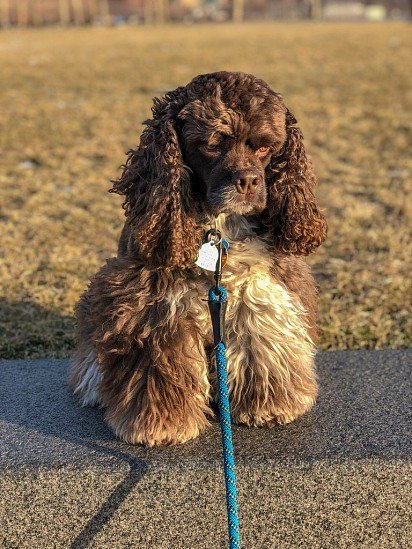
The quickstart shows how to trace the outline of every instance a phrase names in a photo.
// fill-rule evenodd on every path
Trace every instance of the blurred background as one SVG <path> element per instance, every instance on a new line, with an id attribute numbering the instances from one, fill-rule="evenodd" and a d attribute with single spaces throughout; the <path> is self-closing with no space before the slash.
<path id="1" fill-rule="evenodd" d="M 410 1 L 400 0 L 364 2 L 316 0 L 103 0 L 0 0 L 0 358 L 68 357 L 74 346 L 73 306 L 93 273 L 114 253 L 123 221 L 121 198 L 107 192 L 125 158 L 125 151 L 138 143 L 142 120 L 150 117 L 151 99 L 188 82 L 198 74 L 220 70 L 237 70 L 254 73 L 280 92 L 297 119 L 319 178 L 318 199 L 326 211 L 330 228 L 327 243 L 308 259 L 319 286 L 320 347 L 327 350 L 363 348 L 406 347 L 411 345 L 410 227 L 411 119 L 411 54 Z"/>
<path id="2" fill-rule="evenodd" d="M 199 21 L 230 21 L 288 19 L 360 20 L 381 21 L 387 19 L 407 19 L 411 16 L 412 0 L 366 0 L 362 1 L 350 0 L 0 0 L 2 25 L 38 26 L 55 23 L 68 24 L 120 24 L 159 23 L 183 21 L 187 23 Z"/>

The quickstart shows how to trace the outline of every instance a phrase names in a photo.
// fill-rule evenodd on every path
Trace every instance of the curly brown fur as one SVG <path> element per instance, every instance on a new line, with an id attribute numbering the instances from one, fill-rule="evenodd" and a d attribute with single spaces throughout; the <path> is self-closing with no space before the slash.
<path id="1" fill-rule="evenodd" d="M 249 74 L 222 72 L 197 77 L 190 83 L 154 100 L 153 118 L 147 122 L 138 147 L 130 151 L 120 179 L 114 183 L 112 191 L 123 195 L 126 220 L 119 242 L 118 257 L 110 259 L 95 276 L 77 305 L 78 345 L 69 383 L 84 405 L 100 403 L 105 409 L 105 419 L 122 440 L 153 445 L 181 443 L 198 435 L 213 414 L 210 403 L 216 397 L 215 376 L 208 353 L 212 339 L 209 315 L 204 301 L 212 276 L 194 265 L 203 233 L 214 221 L 231 245 L 223 281 L 229 292 L 227 327 L 230 394 L 234 421 L 251 425 L 268 425 L 289 422 L 312 406 L 317 390 L 313 356 L 316 336 L 316 290 L 308 266 L 296 256 L 312 252 L 326 237 L 326 223 L 313 195 L 316 179 L 304 148 L 302 135 L 280 95 L 272 91 L 266 83 Z"/>
<path id="2" fill-rule="evenodd" d="M 100 369 L 104 374 L 99 384 L 100 403 L 106 408 L 106 419 L 118 436 L 129 442 L 144 442 L 148 445 L 184 441 L 197 435 L 207 424 L 205 413 L 210 412 L 206 399 L 209 387 L 206 375 L 207 364 L 200 331 L 190 311 L 177 315 L 174 305 L 168 302 L 168 293 L 183 279 L 180 274 L 166 274 L 162 271 L 150 271 L 136 261 L 113 257 L 95 276 L 76 308 L 79 341 L 93 342 L 93 346 Z M 75 386 L 79 381 L 73 376 L 70 385 Z"/>
<path id="3" fill-rule="evenodd" d="M 121 177 L 114 185 L 112 191 L 125 196 L 124 209 L 139 253 L 145 260 L 146 266 L 180 267 L 191 266 L 201 235 L 201 230 L 195 219 L 195 204 L 191 197 L 190 176 L 184 165 L 176 131 L 173 123 L 178 111 L 183 105 L 183 92 L 179 87 L 176 91 L 167 93 L 164 99 L 154 99 L 153 119 L 145 122 L 147 127 L 142 134 L 139 147 L 129 151 L 128 158 Z"/>
<path id="4" fill-rule="evenodd" d="M 314 193 L 316 178 L 310 161 L 307 157 L 303 142 L 303 135 L 299 128 L 293 126 L 297 121 L 288 110 L 286 118 L 286 140 L 283 150 L 279 156 L 274 156 L 268 168 L 268 186 L 269 194 L 268 221 L 274 241 L 275 248 L 286 253 L 291 253 L 297 255 L 307 255 L 311 253 L 325 240 L 327 227 L 325 218 L 317 205 Z"/>

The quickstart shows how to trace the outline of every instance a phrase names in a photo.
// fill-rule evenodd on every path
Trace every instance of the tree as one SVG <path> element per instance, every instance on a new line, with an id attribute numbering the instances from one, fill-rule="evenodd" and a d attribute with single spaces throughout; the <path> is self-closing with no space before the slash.
<path id="1" fill-rule="evenodd" d="M 74 11 L 74 19 L 76 24 L 80 24 L 81 25 L 85 23 L 85 19 L 84 8 L 83 0 L 72 0 L 73 7 Z"/>
<path id="2" fill-rule="evenodd" d="M 110 10 L 109 1 L 107 0 L 99 0 L 99 10 L 102 22 L 108 25 L 110 25 L 111 21 Z"/>
<path id="3" fill-rule="evenodd" d="M 68 25 L 70 22 L 70 9 L 69 0 L 59 0 L 59 15 L 60 23 L 63 25 Z"/>
<path id="4" fill-rule="evenodd" d="M 232 15 L 233 21 L 238 23 L 243 21 L 244 19 L 244 0 L 233 0 L 233 11 Z"/>
<path id="5" fill-rule="evenodd" d="M 166 0 L 156 0 L 155 8 L 156 22 L 158 24 L 164 24 L 165 22 L 166 4 Z"/>
<path id="6" fill-rule="evenodd" d="M 8 27 L 10 24 L 9 0 L 0 0 L 0 20 L 1 26 L 6 27 Z"/>
<path id="7" fill-rule="evenodd" d="M 29 9 L 28 0 L 19 0 L 17 4 L 17 25 L 20 26 L 26 26 L 28 25 L 29 17 Z"/>

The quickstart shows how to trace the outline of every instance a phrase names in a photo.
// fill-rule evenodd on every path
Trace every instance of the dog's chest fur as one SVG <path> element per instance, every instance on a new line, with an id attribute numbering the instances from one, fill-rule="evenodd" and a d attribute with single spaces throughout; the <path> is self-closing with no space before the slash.
<path id="1" fill-rule="evenodd" d="M 233 407 L 240 406 L 242 399 L 242 391 L 249 382 L 262 380 L 262 387 L 266 387 L 265 391 L 269 391 L 270 381 L 274 376 L 281 387 L 287 387 L 290 383 L 293 368 L 296 364 L 306 372 L 312 371 L 315 347 L 308 330 L 307 313 L 299 299 L 288 291 L 284 285 L 276 279 L 271 269 L 273 257 L 264 241 L 259 239 L 246 219 L 242 217 L 230 217 L 225 219 L 219 218 L 215 224 L 230 245 L 228 260 L 223 270 L 222 285 L 227 289 L 228 295 L 226 318 L 226 339 L 229 383 L 236 379 L 243 380 L 239 385 L 234 384 L 231 394 Z M 183 281 L 174 290 L 170 305 L 174 313 L 190 316 L 197 325 L 204 343 L 212 344 L 213 338 L 210 317 L 206 300 L 209 288 L 214 284 L 213 273 L 202 271 L 198 277 Z M 211 374 L 200 366 L 206 387 Z M 265 394 L 261 398 L 270 399 L 269 393 Z M 267 418 L 262 416 L 259 420 L 262 424 Z M 309 401 L 300 403 L 306 406 Z"/>
<path id="2" fill-rule="evenodd" d="M 301 302 L 288 292 L 284 285 L 274 277 L 272 266 L 273 257 L 267 244 L 254 233 L 254 228 L 244 216 L 219 216 L 216 220 L 216 228 L 221 231 L 222 237 L 230 243 L 228 260 L 223 269 L 222 285 L 227 289 L 228 297 L 226 320 L 228 338 L 247 345 L 252 332 L 257 338 L 266 339 L 289 338 L 293 347 L 293 341 L 297 336 L 306 351 L 314 346 L 307 332 L 306 313 Z M 189 312 L 198 323 L 207 340 L 212 341 L 211 324 L 206 300 L 209 288 L 214 284 L 213 273 L 202 270 L 197 278 L 183 283 L 186 289 L 180 288 L 176 295 L 176 287 L 172 300 L 179 299 L 180 303 L 174 303 L 183 312 Z M 272 346 L 271 341 L 268 346 Z"/>

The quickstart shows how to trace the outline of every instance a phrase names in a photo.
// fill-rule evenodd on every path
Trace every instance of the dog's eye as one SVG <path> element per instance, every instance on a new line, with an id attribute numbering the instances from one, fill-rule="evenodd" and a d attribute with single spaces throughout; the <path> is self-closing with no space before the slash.
<path id="1" fill-rule="evenodd" d="M 201 150 L 205 155 L 210 156 L 216 156 L 219 154 L 219 150 L 220 150 L 218 146 L 210 146 L 206 145 L 201 147 Z"/>
<path id="2" fill-rule="evenodd" d="M 254 152 L 259 156 L 266 156 L 270 150 L 269 147 L 260 147 Z"/>

